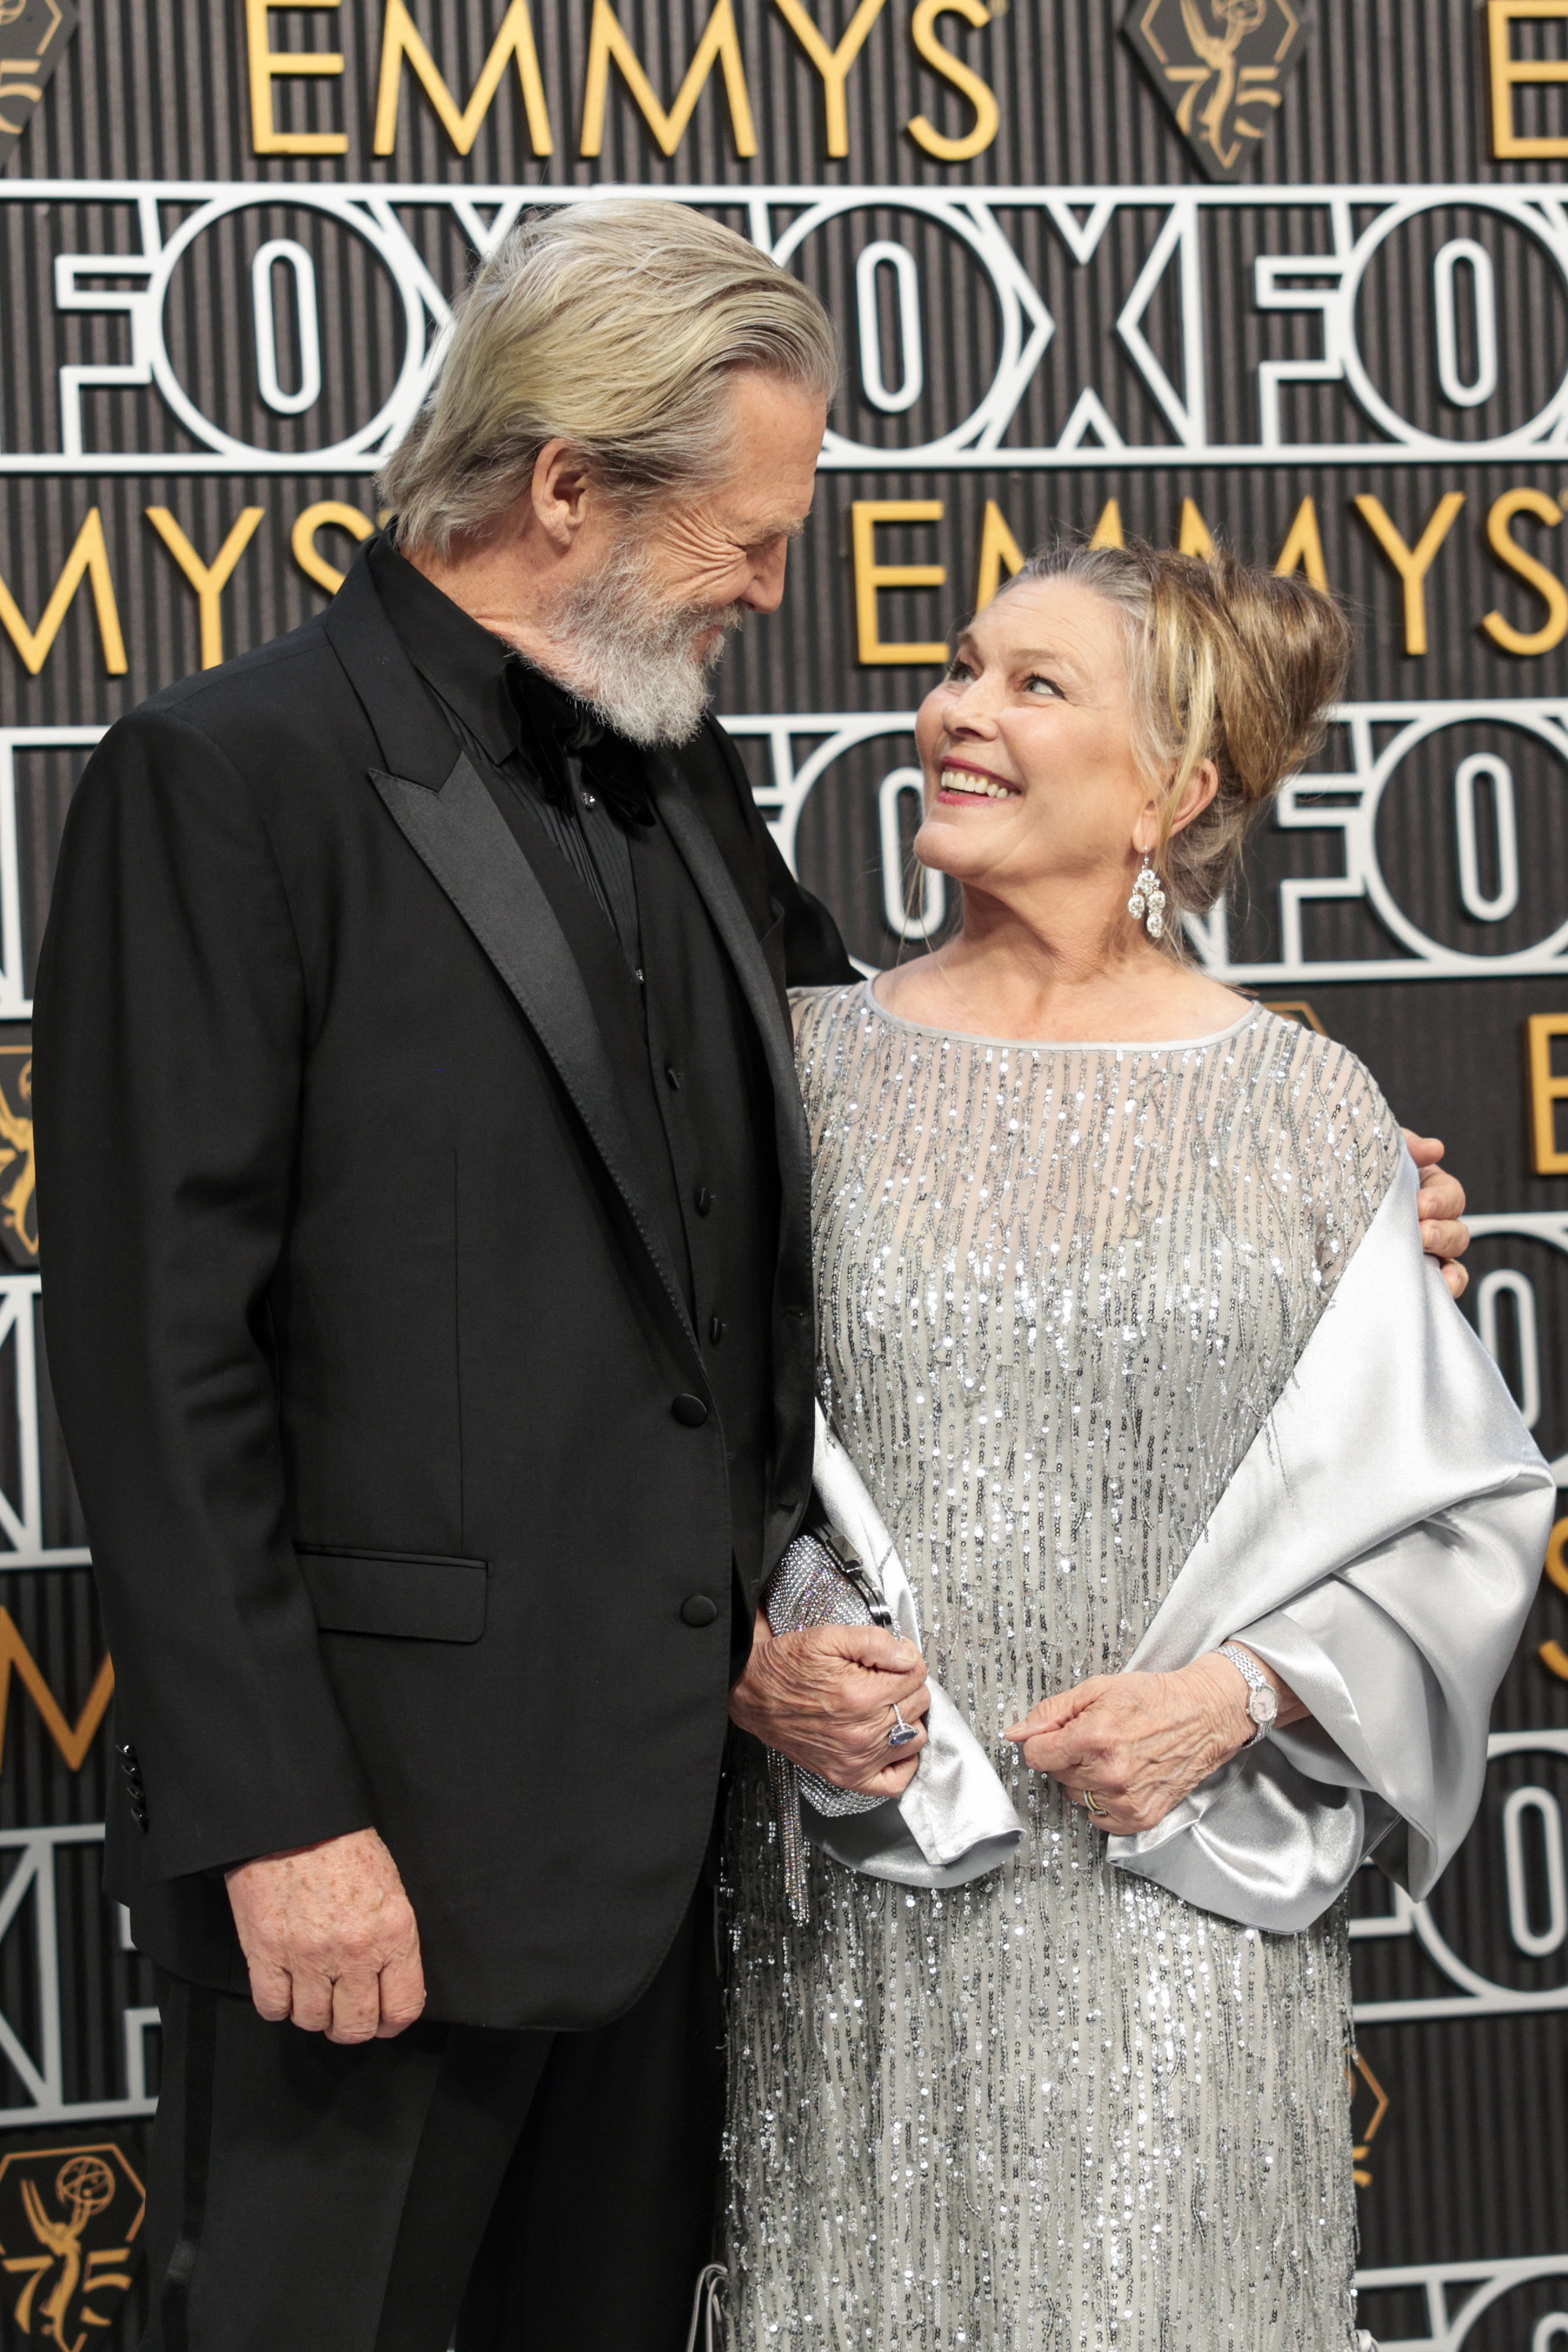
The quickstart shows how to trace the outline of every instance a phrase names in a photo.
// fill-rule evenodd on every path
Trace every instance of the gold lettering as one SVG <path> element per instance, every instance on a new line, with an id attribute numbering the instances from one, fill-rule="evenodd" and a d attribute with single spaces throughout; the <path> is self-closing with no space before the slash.
<path id="1" fill-rule="evenodd" d="M 186 535 L 167 507 L 149 507 L 145 513 L 197 594 L 200 618 L 201 667 L 204 669 L 220 665 L 224 658 L 220 596 L 246 546 L 264 517 L 265 509 L 250 506 L 242 511 L 210 565 L 201 560 Z"/>
<path id="2" fill-rule="evenodd" d="M 1285 576 L 1303 569 L 1312 586 L 1326 593 L 1329 586 L 1314 499 L 1309 496 L 1301 500 L 1273 569 L 1276 576 Z"/>
<path id="3" fill-rule="evenodd" d="M 373 535 L 377 525 L 360 509 L 340 501 L 328 500 L 312 505 L 298 515 L 291 531 L 290 547 L 294 561 L 311 581 L 335 596 L 346 575 L 321 554 L 315 544 L 318 532 L 325 527 L 347 529 L 361 542 Z"/>
<path id="4" fill-rule="evenodd" d="M 1216 551 L 1215 541 L 1196 502 L 1188 496 L 1183 499 L 1177 551 L 1186 555 L 1195 556 L 1206 561 L 1212 559 Z"/>
<path id="5" fill-rule="evenodd" d="M 956 14 L 978 30 L 991 22 L 991 12 L 983 0 L 920 0 L 912 18 L 912 38 L 922 58 L 960 92 L 975 109 L 976 121 L 969 132 L 956 140 L 939 133 L 923 114 L 912 119 L 906 128 L 923 151 L 946 163 L 970 161 L 993 142 L 999 128 L 999 108 L 991 89 L 971 68 L 943 46 L 937 32 L 937 21 L 943 14 Z"/>
<path id="6" fill-rule="evenodd" d="M 1103 509 L 1088 544 L 1091 549 L 1121 548 L 1124 545 L 1124 535 L 1119 500 L 1113 498 L 1107 501 Z"/>
<path id="7" fill-rule="evenodd" d="M 834 158 L 845 157 L 849 151 L 845 85 L 848 74 L 885 4 L 885 0 L 862 0 L 837 47 L 830 47 L 819 26 L 800 0 L 776 0 L 779 8 L 823 79 L 826 116 L 827 154 Z"/>
<path id="8" fill-rule="evenodd" d="M 344 63 L 341 53 L 274 51 L 271 47 L 270 14 L 277 7 L 338 8 L 340 0 L 246 0 L 253 149 L 256 154 L 326 155 L 346 153 L 349 142 L 343 132 L 287 132 L 277 129 L 273 85 L 276 79 L 342 75 Z"/>
<path id="9" fill-rule="evenodd" d="M 1558 1076 L 1552 1068 L 1552 1041 L 1568 1037 L 1568 1014 L 1539 1014 L 1529 1017 L 1527 1025 L 1535 1173 L 1542 1175 L 1568 1175 L 1568 1150 L 1559 1147 L 1556 1121 L 1556 1104 L 1568 1099 L 1568 1076 Z"/>
<path id="10" fill-rule="evenodd" d="M 852 502 L 852 532 L 859 660 L 866 667 L 946 663 L 949 650 L 945 641 L 884 643 L 881 638 L 877 601 L 880 591 L 895 587 L 941 587 L 946 581 L 945 565 L 883 565 L 876 561 L 874 533 L 880 524 L 941 521 L 946 509 L 942 500 L 879 500 Z"/>
<path id="11" fill-rule="evenodd" d="M 1026 559 L 995 500 L 988 500 L 984 513 L 975 608 L 977 613 L 985 609 L 994 599 L 999 588 L 1004 566 L 1010 577 L 1022 569 Z"/>
<path id="12" fill-rule="evenodd" d="M 43 1722 L 70 1771 L 79 1771 L 109 1706 L 115 1682 L 111 1660 L 105 1655 L 76 1725 L 71 1726 L 7 1610 L 0 1606 L 0 1749 L 3 1753 L 14 1669 L 33 1701 Z"/>
<path id="13" fill-rule="evenodd" d="M 1568 157 L 1568 136 L 1521 136 L 1515 131 L 1514 87 L 1568 82 L 1568 58 L 1526 60 L 1514 56 L 1511 46 L 1511 25 L 1521 20 L 1568 21 L 1568 0 L 1489 0 L 1488 16 L 1493 155 L 1499 160 L 1558 159 Z"/>
<path id="14" fill-rule="evenodd" d="M 1568 1560 L 1565 1557 L 1565 1548 L 1568 1544 L 1568 1517 L 1554 1523 L 1549 1540 L 1544 1565 L 1544 1575 L 1563 1595 L 1568 1595 Z M 1568 1681 L 1568 1653 L 1552 1638 L 1539 1646 L 1538 1654 L 1550 1672 L 1562 1680 Z"/>
<path id="15" fill-rule="evenodd" d="M 1528 513 L 1549 525 L 1563 521 L 1563 509 L 1549 495 L 1532 488 L 1518 488 L 1500 496 L 1490 509 L 1487 524 L 1488 541 L 1498 559 L 1527 582 L 1547 606 L 1547 616 L 1541 628 L 1529 634 L 1516 629 L 1495 609 L 1483 617 L 1480 626 L 1501 649 L 1523 657 L 1542 654 L 1554 649 L 1568 634 L 1568 592 L 1556 575 L 1516 542 L 1509 528 L 1514 514 Z"/>
<path id="16" fill-rule="evenodd" d="M 406 61 L 424 90 L 458 155 L 467 156 L 502 82 L 508 60 L 515 60 L 525 105 L 531 144 L 536 156 L 553 155 L 553 138 L 527 0 L 512 0 L 467 104 L 461 111 L 412 18 L 404 0 L 388 0 L 384 20 L 373 150 L 377 155 L 391 155 L 395 146 L 403 66 Z"/>
<path id="17" fill-rule="evenodd" d="M 30 674 L 37 676 L 53 646 L 68 608 L 85 574 L 90 583 L 106 670 L 110 676 L 125 675 L 128 666 L 99 509 L 90 509 L 35 631 L 30 629 L 4 581 L 0 579 L 0 619 Z"/>
<path id="18" fill-rule="evenodd" d="M 1376 496 L 1358 495 L 1353 502 L 1404 584 L 1405 653 L 1412 656 L 1425 655 L 1428 647 L 1425 582 L 1434 559 L 1465 502 L 1464 492 L 1449 492 L 1439 501 L 1414 550 L 1408 547 Z"/>
<path id="19" fill-rule="evenodd" d="M 757 141 L 731 0 L 718 0 L 671 110 L 664 110 L 633 47 L 607 0 L 595 0 L 588 62 L 580 153 L 588 159 L 599 156 L 602 150 L 610 66 L 614 61 L 664 156 L 673 155 L 688 125 L 697 100 L 716 62 L 721 64 L 737 155 L 744 159 L 757 154 Z"/>

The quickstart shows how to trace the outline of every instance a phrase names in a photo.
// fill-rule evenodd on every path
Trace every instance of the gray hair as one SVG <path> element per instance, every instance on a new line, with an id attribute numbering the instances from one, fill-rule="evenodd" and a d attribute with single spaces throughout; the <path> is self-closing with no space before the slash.
<path id="1" fill-rule="evenodd" d="M 378 485 L 402 541 L 445 556 L 455 536 L 486 528 L 527 488 L 541 448 L 559 437 L 583 455 L 593 476 L 632 509 L 706 487 L 726 468 L 732 377 L 751 369 L 828 401 L 836 386 L 839 361 L 832 323 L 814 294 L 743 237 L 679 202 L 634 199 L 564 205 L 525 219 L 482 265 L 459 307 L 443 371 L 403 441 L 383 467 Z"/>

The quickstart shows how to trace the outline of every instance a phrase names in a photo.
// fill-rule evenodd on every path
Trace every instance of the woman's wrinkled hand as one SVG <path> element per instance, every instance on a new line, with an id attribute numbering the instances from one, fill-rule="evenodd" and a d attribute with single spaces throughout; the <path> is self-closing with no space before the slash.
<path id="1" fill-rule="evenodd" d="M 876 1626 L 831 1625 L 774 1636 L 759 1609 L 747 1667 L 732 1690 L 729 1715 L 739 1727 L 835 1787 L 891 1798 L 902 1794 L 912 1778 L 925 1738 L 924 1719 L 930 1704 L 925 1665 L 917 1647 Z M 915 1741 L 890 1749 L 887 1736 L 895 1727 L 894 1707 L 919 1735 Z"/>
<path id="2" fill-rule="evenodd" d="M 1109 1833 L 1128 1834 L 1154 1828 L 1177 1802 L 1249 1742 L 1255 1728 L 1247 1709 L 1248 1686 L 1233 1664 L 1211 1654 L 1183 1669 L 1165 1674 L 1133 1672 L 1096 1676 L 1040 1703 L 1004 1735 L 1020 1748 L 1025 1763 L 1056 1780 L 1079 1803 L 1091 1792 L 1103 1811 L 1089 1809 L 1094 1826 Z"/>

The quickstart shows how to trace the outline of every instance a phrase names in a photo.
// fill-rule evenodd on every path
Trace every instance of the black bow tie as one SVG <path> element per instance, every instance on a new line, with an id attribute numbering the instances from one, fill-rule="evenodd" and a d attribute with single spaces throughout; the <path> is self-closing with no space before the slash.
<path id="1" fill-rule="evenodd" d="M 505 666 L 506 687 L 519 724 L 522 751 L 533 761 L 542 790 L 557 805 L 570 805 L 574 798 L 574 771 L 583 773 L 597 796 L 623 825 L 647 826 L 653 822 L 642 755 L 637 747 L 608 728 L 585 704 L 521 656 L 512 652 Z"/>

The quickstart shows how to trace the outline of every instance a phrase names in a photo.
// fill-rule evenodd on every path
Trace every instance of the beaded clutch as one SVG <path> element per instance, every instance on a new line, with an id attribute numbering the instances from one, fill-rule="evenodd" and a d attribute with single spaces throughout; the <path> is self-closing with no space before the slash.
<path id="1" fill-rule="evenodd" d="M 797 1537 L 784 1552 L 763 1593 L 763 1604 L 770 1630 L 777 1635 L 830 1624 L 877 1625 L 893 1631 L 893 1620 L 876 1580 L 835 1528 L 826 1528 Z M 772 1749 L 768 1750 L 768 1769 L 779 1815 L 786 1887 L 792 1916 L 801 1926 L 810 1919 L 810 1904 L 800 1805 L 802 1799 L 820 1815 L 831 1819 L 870 1811 L 889 1801 L 885 1797 L 837 1788 Z"/>

